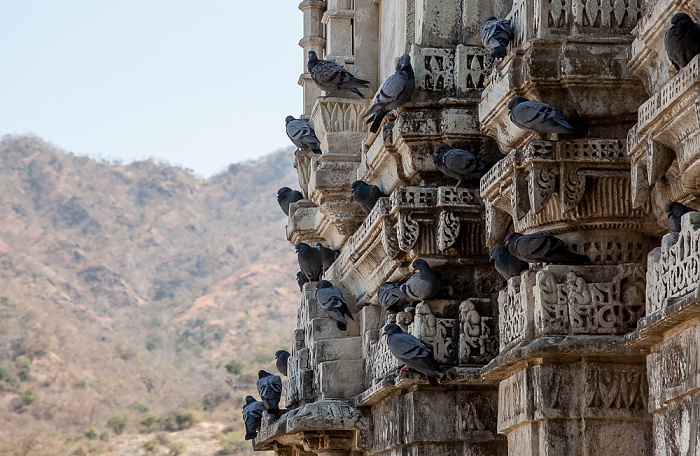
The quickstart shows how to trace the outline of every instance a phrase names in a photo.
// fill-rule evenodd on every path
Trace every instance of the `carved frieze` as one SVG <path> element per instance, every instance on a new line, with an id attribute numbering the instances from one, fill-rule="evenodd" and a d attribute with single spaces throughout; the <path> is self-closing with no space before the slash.
<path id="1" fill-rule="evenodd" d="M 477 308 L 483 306 L 490 306 L 491 302 L 489 299 L 480 299 L 472 298 L 461 303 L 459 307 L 459 346 L 458 361 L 460 365 L 478 365 L 485 364 L 498 354 L 498 337 L 496 325 L 497 321 L 496 317 L 484 315 L 484 311 Z"/>

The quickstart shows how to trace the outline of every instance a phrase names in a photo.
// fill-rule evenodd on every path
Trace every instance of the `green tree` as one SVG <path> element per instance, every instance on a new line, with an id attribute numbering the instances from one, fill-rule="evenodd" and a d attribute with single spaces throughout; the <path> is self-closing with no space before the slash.
<path id="1" fill-rule="evenodd" d="M 153 439 L 148 441 L 144 443 L 143 447 L 146 452 L 149 453 L 155 453 L 159 451 L 160 445 L 159 441 L 157 439 Z"/>
<path id="2" fill-rule="evenodd" d="M 238 361 L 234 360 L 230 360 L 225 366 L 226 371 L 231 374 L 236 375 L 240 375 L 242 372 L 244 367 L 242 363 Z"/>
<path id="3" fill-rule="evenodd" d="M 159 423 L 160 423 L 160 419 L 159 415 L 153 412 L 151 412 L 144 418 L 140 421 L 140 424 L 144 427 L 146 431 L 150 431 L 153 426 Z"/>
<path id="4" fill-rule="evenodd" d="M 24 405 L 29 405 L 36 401 L 38 397 L 37 396 L 33 391 L 28 389 L 28 390 L 23 391 L 20 393 L 20 397 Z"/>
<path id="5" fill-rule="evenodd" d="M 128 421 L 129 417 L 128 413 L 122 412 L 123 413 L 118 413 L 108 420 L 106 427 L 110 429 L 117 435 L 121 435 L 125 428 Z"/>
<path id="6" fill-rule="evenodd" d="M 98 428 L 94 427 L 89 427 L 91 428 L 86 429 L 84 433 L 87 438 L 91 440 L 97 439 L 100 436 L 100 432 Z"/>

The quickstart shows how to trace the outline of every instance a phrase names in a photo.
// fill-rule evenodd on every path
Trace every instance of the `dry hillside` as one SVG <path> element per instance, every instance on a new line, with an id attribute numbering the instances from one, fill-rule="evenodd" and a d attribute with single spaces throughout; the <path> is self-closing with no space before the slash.
<path id="1" fill-rule="evenodd" d="M 203 181 L 182 169 L 146 161 L 125 166 L 73 156 L 33 137 L 6 137 L 0 144 L 0 423 L 0 455 L 147 454 L 143 441 L 152 441 L 151 454 L 168 454 L 168 447 L 180 441 L 188 445 L 182 454 L 249 454 L 249 444 L 242 444 L 241 405 L 246 394 L 253 391 L 258 368 L 274 369 L 274 351 L 290 344 L 299 293 L 294 279 L 297 269 L 293 248 L 284 238 L 285 219 L 274 198 L 278 187 L 297 186 L 291 151 L 280 152 L 253 163 L 231 165 L 227 171 Z M 206 444 L 199 445 L 190 434 L 206 429 Z M 190 427 L 199 417 L 204 422 Z"/>

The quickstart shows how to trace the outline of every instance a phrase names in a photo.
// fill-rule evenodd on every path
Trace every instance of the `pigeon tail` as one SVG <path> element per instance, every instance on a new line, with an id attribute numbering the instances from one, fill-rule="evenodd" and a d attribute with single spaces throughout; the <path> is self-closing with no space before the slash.
<path id="1" fill-rule="evenodd" d="M 340 321 L 336 321 L 336 323 L 338 330 L 342 331 L 346 331 L 347 329 L 347 324 L 344 324 L 346 323 Z"/>
<path id="2" fill-rule="evenodd" d="M 351 88 L 351 91 L 355 93 L 361 97 L 363 99 L 365 99 L 365 96 L 356 88 Z"/>
<path id="3" fill-rule="evenodd" d="M 372 124 L 370 128 L 370 132 L 375 133 L 379 130 L 380 127 L 384 117 L 385 117 L 386 113 L 380 111 L 375 114 L 374 117 L 367 122 L 372 121 Z"/>
<path id="4" fill-rule="evenodd" d="M 509 41 L 502 40 L 498 40 L 499 45 L 497 46 L 499 47 L 494 48 L 491 53 L 491 57 L 495 59 L 498 58 L 504 58 L 507 54 L 507 47 L 509 43 Z"/>
<path id="5" fill-rule="evenodd" d="M 583 255 L 574 253 L 568 252 L 562 252 L 558 254 L 553 255 L 545 261 L 548 263 L 560 264 L 575 265 L 580 265 L 587 264 L 591 262 L 590 258 L 586 255 Z"/>
<path id="6" fill-rule="evenodd" d="M 322 151 L 318 145 L 314 144 L 309 144 L 309 147 L 314 154 L 322 154 Z"/>
<path id="7" fill-rule="evenodd" d="M 246 441 L 249 440 L 255 439 L 257 436 L 257 432 L 252 432 L 250 433 L 246 433 L 245 438 Z"/>
<path id="8" fill-rule="evenodd" d="M 431 386 L 439 386 L 439 383 L 437 378 L 432 376 L 426 376 Z"/>

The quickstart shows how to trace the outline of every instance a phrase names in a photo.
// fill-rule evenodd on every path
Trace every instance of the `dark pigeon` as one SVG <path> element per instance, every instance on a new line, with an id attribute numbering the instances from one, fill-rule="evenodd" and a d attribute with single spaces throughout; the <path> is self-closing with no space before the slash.
<path id="1" fill-rule="evenodd" d="M 422 301 L 436 296 L 441 290 L 443 281 L 440 275 L 430 267 L 426 261 L 421 259 L 415 259 L 412 264 L 413 270 L 420 272 L 411 276 L 400 288 L 401 292 L 411 301 Z"/>
<path id="2" fill-rule="evenodd" d="M 536 234 L 524 235 L 516 232 L 512 232 L 507 235 L 505 244 L 511 254 L 524 261 L 531 263 L 547 263 L 556 264 L 579 265 L 590 263 L 590 259 L 588 256 L 569 252 L 565 244 L 559 239 L 551 235 L 545 234 Z"/>
<path id="3" fill-rule="evenodd" d="M 290 204 L 298 201 L 304 198 L 302 193 L 297 190 L 293 190 L 288 187 L 283 187 L 278 190 L 277 195 L 277 200 L 280 207 L 287 216 L 289 215 L 289 208 Z"/>
<path id="4" fill-rule="evenodd" d="M 385 309 L 387 313 L 396 313 L 404 311 L 405 304 L 407 303 L 407 298 L 401 290 L 400 288 L 400 284 L 389 281 L 379 287 L 377 294 L 380 305 Z"/>
<path id="5" fill-rule="evenodd" d="M 363 119 L 369 117 L 366 123 L 371 123 L 370 131 L 373 133 L 377 132 L 384 117 L 391 111 L 398 108 L 410 100 L 415 90 L 415 81 L 414 72 L 410 62 L 410 57 L 407 53 L 400 57 L 396 66 L 396 72 L 385 80 L 375 96 L 373 104 L 367 112 L 363 115 Z"/>
<path id="6" fill-rule="evenodd" d="M 529 269 L 529 264 L 516 257 L 511 254 L 506 246 L 502 245 L 495 245 L 490 251 L 490 261 L 494 262 L 496 270 L 507 280 L 513 277 L 519 276 L 521 272 Z"/>
<path id="7" fill-rule="evenodd" d="M 671 202 L 666 206 L 664 210 L 667 215 L 669 222 L 669 233 L 679 233 L 681 230 L 681 218 L 684 214 L 695 211 L 681 203 L 675 202 Z"/>
<path id="8" fill-rule="evenodd" d="M 442 173 L 450 177 L 457 179 L 457 183 L 454 188 L 455 190 L 463 181 L 475 178 L 480 178 L 486 171 L 487 165 L 474 155 L 466 150 L 451 147 L 447 144 L 441 143 L 436 148 L 434 152 L 433 162 Z"/>
<path id="9" fill-rule="evenodd" d="M 268 413 L 274 415 L 280 415 L 279 403 L 281 398 L 282 386 L 282 381 L 280 376 L 272 374 L 263 370 L 258 371 L 257 389 Z"/>
<path id="10" fill-rule="evenodd" d="M 363 94 L 357 89 L 362 88 L 368 88 L 370 81 L 357 78 L 350 73 L 337 63 L 325 60 L 319 60 L 315 51 L 309 51 L 309 56 L 307 68 L 311 77 L 318 86 L 326 93 L 326 97 L 335 91 L 345 89 L 350 90 L 364 99 Z"/>
<path id="11" fill-rule="evenodd" d="M 410 334 L 404 333 L 400 327 L 393 323 L 386 324 L 382 331 L 382 335 L 387 335 L 387 344 L 389 349 L 394 356 L 405 365 L 400 371 L 399 376 L 406 368 L 410 368 L 426 375 L 428 380 L 432 386 L 438 386 L 439 384 L 437 377 L 441 376 L 440 367 L 433 357 L 431 353 L 423 343 L 417 338 Z"/>
<path id="12" fill-rule="evenodd" d="M 341 290 L 333 285 L 330 281 L 322 280 L 317 283 L 316 299 L 320 306 L 325 310 L 329 317 L 336 322 L 337 328 L 341 331 L 346 331 L 348 322 L 345 318 L 346 316 L 352 320 L 354 320 L 353 316 L 344 300 Z"/>
<path id="13" fill-rule="evenodd" d="M 538 101 L 532 101 L 520 96 L 515 96 L 508 102 L 509 116 L 511 121 L 517 126 L 525 130 L 537 133 L 564 133 L 575 134 L 580 132 L 568 123 L 561 113 L 551 106 L 545 103 Z"/>
<path id="14" fill-rule="evenodd" d="M 671 20 L 672 25 L 666 32 L 664 38 L 664 44 L 668 57 L 676 69 L 679 70 L 687 65 L 696 55 L 700 54 L 700 25 L 694 22 L 688 14 L 684 13 L 676 13 Z"/>
<path id="15" fill-rule="evenodd" d="M 322 260 L 322 276 L 327 271 L 337 258 L 339 255 L 339 251 L 324 247 L 320 242 L 317 242 L 316 247 L 321 252 Z"/>
<path id="16" fill-rule="evenodd" d="M 480 30 L 480 36 L 483 44 L 491 53 L 492 59 L 501 59 L 505 57 L 507 53 L 507 47 L 514 35 L 510 21 L 506 19 L 501 19 L 491 16 L 485 21 Z"/>
<path id="17" fill-rule="evenodd" d="M 320 142 L 316 135 L 314 130 L 309 122 L 301 119 L 296 119 L 292 116 L 288 116 L 285 118 L 286 126 L 286 132 L 291 141 L 300 149 L 309 148 L 316 154 L 322 154 L 320 147 Z"/>
<path id="18" fill-rule="evenodd" d="M 246 404 L 243 408 L 243 418 L 246 430 L 245 440 L 250 440 L 257 437 L 257 431 L 261 426 L 262 414 L 266 411 L 266 407 L 262 401 L 256 401 L 253 396 L 246 396 Z"/>
<path id="19" fill-rule="evenodd" d="M 384 196 L 379 188 L 375 185 L 368 184 L 361 180 L 353 182 L 351 185 L 353 197 L 365 214 L 369 214 L 374 206 L 380 198 Z"/>
<path id="20" fill-rule="evenodd" d="M 302 291 L 303 293 L 303 286 L 304 284 L 309 282 L 309 281 L 302 271 L 298 271 L 296 276 L 297 278 L 297 282 L 301 293 Z"/>
<path id="21" fill-rule="evenodd" d="M 276 367 L 280 373 L 284 375 L 284 376 L 288 376 L 288 360 L 291 355 L 288 351 L 284 350 L 279 350 L 275 353 L 276 363 Z"/>
<path id="22" fill-rule="evenodd" d="M 317 282 L 320 278 L 322 270 L 322 256 L 320 251 L 311 247 L 305 243 L 299 243 L 295 247 L 300 268 L 307 280 L 311 282 Z"/>

